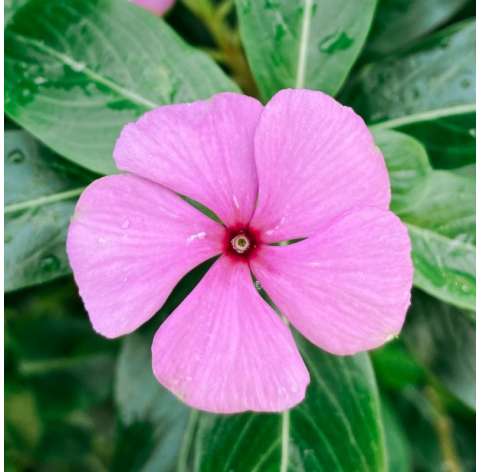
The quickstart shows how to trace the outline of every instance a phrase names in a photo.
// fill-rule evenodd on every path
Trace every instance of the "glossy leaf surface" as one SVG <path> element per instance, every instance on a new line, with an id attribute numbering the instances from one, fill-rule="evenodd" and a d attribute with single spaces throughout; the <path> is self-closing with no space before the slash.
<path id="1" fill-rule="evenodd" d="M 475 27 L 474 21 L 464 21 L 448 28 L 434 35 L 405 54 L 364 66 L 354 81 L 345 98 L 370 124 L 376 123 L 377 127 L 396 128 L 414 123 L 436 120 L 442 118 L 474 112 L 475 106 Z"/>
<path id="2" fill-rule="evenodd" d="M 448 171 L 432 169 L 425 150 L 415 139 L 401 133 L 387 130 L 376 130 L 374 134 L 377 143 L 385 157 L 391 181 L 392 191 L 391 209 L 407 223 L 412 243 L 412 256 L 415 269 L 414 284 L 431 294 L 445 301 L 463 308 L 474 309 L 476 288 L 475 281 L 475 181 L 473 175 L 461 175 Z"/>
<path id="3" fill-rule="evenodd" d="M 123 125 L 134 120 L 146 111 L 161 105 L 174 102 L 185 102 L 208 97 L 217 92 L 238 89 L 205 54 L 187 45 L 163 22 L 147 12 L 125 1 L 109 0 L 78 0 L 70 2 L 59 2 L 55 0 L 33 0 L 17 12 L 6 29 L 5 38 L 6 61 L 5 66 L 6 93 L 5 108 L 10 117 L 60 154 L 89 169 L 101 173 L 116 172 L 112 157 L 112 149 Z"/>
<path id="4" fill-rule="evenodd" d="M 302 470 L 317 471 L 325 470 L 336 471 L 352 470 L 369 471 L 384 471 L 384 444 L 376 385 L 368 357 L 364 354 L 352 357 L 340 357 L 328 355 L 306 341 L 296 337 L 311 375 L 311 380 L 305 401 L 290 411 L 279 414 L 246 414 L 227 416 L 204 414 L 195 415 L 195 424 L 184 446 L 187 460 L 180 464 L 180 470 L 209 471 L 258 471 L 271 470 L 294 471 Z"/>
<path id="5" fill-rule="evenodd" d="M 67 228 L 77 198 L 85 186 L 93 176 L 61 159 L 26 132 L 22 130 L 7 130 L 5 134 L 5 214 L 5 290 L 9 291 L 48 281 L 70 272 L 65 250 L 65 241 Z"/>
<path id="6" fill-rule="evenodd" d="M 376 3 L 374 0 L 346 0 L 342 2 L 335 0 L 301 0 L 289 1 L 267 0 L 263 1 L 245 0 L 237 0 L 236 4 L 242 38 L 249 62 L 263 99 L 267 100 L 278 91 L 285 88 L 305 88 L 323 91 L 331 95 L 336 94 L 346 78 L 363 45 L 370 27 Z"/>
<path id="7" fill-rule="evenodd" d="M 371 54 L 384 55 L 406 46 L 418 38 L 428 33 L 457 13 L 467 2 L 466 0 L 384 0 L 379 2 L 368 43 L 367 51 Z"/>

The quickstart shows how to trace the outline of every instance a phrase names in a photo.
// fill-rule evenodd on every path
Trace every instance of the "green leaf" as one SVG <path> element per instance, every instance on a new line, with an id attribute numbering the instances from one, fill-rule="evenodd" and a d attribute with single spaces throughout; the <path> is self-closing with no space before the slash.
<path id="1" fill-rule="evenodd" d="M 150 349 L 153 335 L 150 331 L 147 335 L 136 333 L 129 336 L 124 342 L 118 361 L 115 386 L 115 399 L 121 422 L 112 470 L 174 471 L 180 447 L 188 417 L 189 409 L 156 381 L 151 368 L 151 354 Z"/>
<path id="2" fill-rule="evenodd" d="M 452 169 L 475 163 L 476 159 L 476 138 L 475 134 L 476 122 L 476 117 L 474 113 L 466 113 L 468 114 L 454 116 L 443 118 L 429 122 L 417 123 L 401 127 L 400 130 L 415 137 L 423 143 L 427 150 L 432 164 L 436 168 Z"/>
<path id="3" fill-rule="evenodd" d="M 340 3 L 338 0 L 304 0 L 292 1 L 266 0 L 236 0 L 237 11 L 239 19 L 241 35 L 250 65 L 263 99 L 267 100 L 280 89 L 289 88 L 305 88 L 321 90 L 331 95 L 335 95 L 345 80 L 363 45 L 370 27 L 375 7 L 375 0 L 347 0 Z"/>
<path id="4" fill-rule="evenodd" d="M 111 173 L 116 171 L 112 157 L 112 149 L 122 127 L 148 110 L 164 104 L 190 101 L 209 97 L 216 92 L 238 89 L 206 55 L 185 44 L 163 21 L 126 1 L 110 0 L 77 0 L 70 2 L 59 2 L 55 0 L 33 0 L 18 11 L 7 27 L 5 35 L 6 62 L 5 67 L 6 92 L 5 109 L 9 116 L 60 154 L 87 168 L 100 173 Z"/>
<path id="5" fill-rule="evenodd" d="M 90 175 L 61 159 L 23 130 L 7 130 L 5 134 L 4 158 L 5 180 L 5 290 L 10 291 L 48 281 L 70 272 L 65 249 L 66 230 L 77 198 L 85 186 L 94 176 Z"/>
<path id="6" fill-rule="evenodd" d="M 422 193 L 422 187 L 427 175 L 431 173 L 431 168 L 428 157 L 424 148 L 418 141 L 402 133 L 388 130 L 374 130 L 373 135 L 377 144 L 384 156 L 386 164 L 388 169 L 391 187 L 391 210 L 397 212 L 410 207 L 413 201 L 418 199 L 418 193 Z"/>
<path id="7" fill-rule="evenodd" d="M 18 293 L 11 294 L 6 298 L 5 309 L 6 329 L 8 333 L 9 360 L 10 376 L 16 376 L 20 378 L 33 389 L 42 415 L 49 418 L 57 418 L 62 417 L 76 409 L 83 409 L 104 402 L 111 394 L 112 375 L 117 343 L 100 337 L 94 333 L 78 296 L 75 285 L 71 279 L 56 281 L 47 287 L 39 287 Z"/>
<path id="8" fill-rule="evenodd" d="M 432 169 L 424 148 L 413 138 L 395 131 L 378 129 L 373 131 L 376 142 L 384 155 L 390 176 L 392 192 L 391 209 L 398 214 L 408 227 L 412 245 L 412 256 L 415 269 L 414 284 L 429 293 L 445 301 L 463 308 L 475 309 L 475 178 L 471 175 L 462 175 L 447 171 Z"/>
<path id="9" fill-rule="evenodd" d="M 412 246 L 412 255 L 415 268 L 414 284 L 439 299 L 463 308 L 474 310 L 476 298 L 475 249 L 473 245 L 442 236 L 430 230 L 408 225 Z"/>
<path id="10" fill-rule="evenodd" d="M 469 416 L 456 416 L 447 410 L 438 391 L 428 386 L 422 390 L 415 388 L 408 388 L 401 391 L 393 399 L 399 419 L 401 419 L 405 433 L 409 439 L 413 470 L 427 472 L 437 472 L 445 470 L 475 471 L 475 419 L 473 413 Z"/>
<path id="11" fill-rule="evenodd" d="M 439 301 L 420 291 L 414 291 L 412 304 L 402 336 L 409 349 L 421 364 L 428 370 L 454 395 L 471 408 L 475 409 L 475 382 L 476 378 L 475 365 L 475 345 L 476 339 L 473 313 L 463 311 L 445 303 Z"/>
<path id="12" fill-rule="evenodd" d="M 370 351 L 370 357 L 372 361 L 377 381 L 381 389 L 394 390 L 401 390 L 409 386 L 424 384 L 426 375 L 424 370 L 408 351 L 404 345 L 399 339 L 395 339 L 380 348 Z"/>
<path id="13" fill-rule="evenodd" d="M 384 398 L 382 397 L 381 406 L 386 442 L 386 447 L 388 462 L 387 470 L 390 472 L 409 472 L 412 470 L 410 462 L 409 440 L 405 433 L 399 418 L 391 404 Z"/>
<path id="14" fill-rule="evenodd" d="M 298 343 L 311 375 L 311 379 L 306 398 L 299 406 L 280 414 L 258 414 L 250 413 L 227 416 L 194 412 L 193 425 L 184 445 L 184 453 L 178 470 L 207 471 L 265 471 L 274 470 L 345 471 L 352 470 L 373 472 L 384 470 L 384 443 L 376 385 L 372 369 L 367 355 L 363 354 L 351 357 L 340 357 L 327 354 L 298 336 Z"/>
<path id="15" fill-rule="evenodd" d="M 404 47 L 416 39 L 428 33 L 448 20 L 466 4 L 468 0 L 384 0 L 379 3 L 373 23 L 372 30 L 367 43 L 367 50 L 370 55 L 384 55 Z"/>
<path id="16" fill-rule="evenodd" d="M 14 15 L 16 11 L 28 2 L 28 0 L 5 0 L 4 5 L 4 24 L 6 25 Z"/>
<path id="17" fill-rule="evenodd" d="M 469 20 L 454 25 L 431 37 L 408 53 L 365 66 L 354 81 L 345 98 L 370 124 L 375 123 L 377 128 L 396 128 L 414 123 L 434 120 L 475 112 L 475 22 Z"/>

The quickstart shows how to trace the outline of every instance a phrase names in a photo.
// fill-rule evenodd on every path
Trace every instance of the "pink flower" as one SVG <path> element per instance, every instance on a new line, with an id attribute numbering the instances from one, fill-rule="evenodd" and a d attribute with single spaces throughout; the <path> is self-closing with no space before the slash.
<path id="1" fill-rule="evenodd" d="M 135 4 L 155 14 L 156 15 L 161 16 L 167 12 L 171 8 L 175 2 L 175 0 L 129 0 L 130 2 Z"/>
<path id="2" fill-rule="evenodd" d="M 378 347 L 400 331 L 408 308 L 413 273 L 407 229 L 389 209 L 390 189 L 384 160 L 361 117 L 321 92 L 302 90 L 283 90 L 264 107 L 255 98 L 224 92 L 209 100 L 159 107 L 124 128 L 113 151 L 117 166 L 128 174 L 104 177 L 91 184 L 80 197 L 69 231 L 67 249 L 74 275 L 94 329 L 106 337 L 116 337 L 132 332 L 155 314 L 181 277 L 196 265 L 216 255 L 220 256 L 194 290 L 158 329 L 152 346 L 153 370 L 158 381 L 192 407 L 214 412 L 282 411 L 302 401 L 310 378 L 287 325 L 260 296 L 252 281 L 252 273 L 290 323 L 313 343 L 332 354 L 347 355 Z M 219 224 L 185 202 L 178 194 L 190 197 L 215 212 L 224 224 Z M 272 243 L 307 238 L 286 247 Z"/>

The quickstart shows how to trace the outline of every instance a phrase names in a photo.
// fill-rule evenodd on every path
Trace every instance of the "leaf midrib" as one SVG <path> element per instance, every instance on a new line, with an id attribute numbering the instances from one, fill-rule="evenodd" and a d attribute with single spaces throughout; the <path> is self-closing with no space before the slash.
<path id="1" fill-rule="evenodd" d="M 444 242 L 453 245 L 455 242 L 456 248 L 462 248 L 467 251 L 475 251 L 475 244 L 469 243 L 445 236 L 431 229 L 409 223 L 403 221 L 407 228 L 415 232 L 427 233 L 431 237 L 438 239 L 438 241 Z"/>
<path id="2" fill-rule="evenodd" d="M 312 14 L 312 0 L 305 0 L 304 5 L 304 9 L 302 21 L 301 38 L 299 46 L 299 56 L 297 65 L 296 76 L 295 88 L 303 88 L 305 79 L 306 63 L 308 47 L 308 43 L 310 31 L 310 26 Z"/>
<path id="3" fill-rule="evenodd" d="M 62 192 L 57 193 L 25 201 L 4 206 L 4 215 L 6 215 L 25 210 L 36 208 L 43 206 L 74 198 L 79 196 L 83 191 L 87 187 L 81 187 Z"/>
<path id="4" fill-rule="evenodd" d="M 148 109 L 156 108 L 162 105 L 143 97 L 135 92 L 127 89 L 108 78 L 97 73 L 86 64 L 64 53 L 60 52 L 49 46 L 35 39 L 26 37 L 18 34 L 13 34 L 19 41 L 36 48 L 45 53 L 62 64 L 68 66 L 75 72 L 84 75 L 93 81 L 98 83 L 106 87 L 118 95 L 130 101 Z"/>
<path id="5" fill-rule="evenodd" d="M 396 128 L 419 122 L 436 120 L 437 119 L 464 114 L 473 113 L 476 111 L 476 103 L 459 105 L 427 111 L 392 119 L 382 122 L 370 125 L 370 129 L 373 130 L 387 129 Z"/>

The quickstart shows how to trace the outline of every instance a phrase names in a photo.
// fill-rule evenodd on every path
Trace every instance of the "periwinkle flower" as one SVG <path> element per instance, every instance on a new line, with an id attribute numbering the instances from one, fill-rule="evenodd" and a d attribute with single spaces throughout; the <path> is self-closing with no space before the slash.
<path id="1" fill-rule="evenodd" d="M 413 273 L 407 229 L 389 209 L 390 194 L 389 181 L 383 157 L 361 117 L 320 91 L 283 90 L 264 107 L 254 98 L 232 93 L 221 93 L 206 101 L 164 106 L 149 112 L 123 129 L 114 149 L 115 164 L 127 174 L 104 177 L 91 184 L 80 197 L 69 231 L 67 249 L 74 275 L 94 329 L 104 336 L 115 337 L 130 333 L 152 317 L 184 274 L 204 260 L 220 255 L 197 286 L 157 330 L 152 347 L 152 368 L 158 381 L 192 407 L 214 412 L 283 411 L 302 401 L 310 378 L 287 323 L 265 302 L 253 284 L 253 274 L 287 320 L 311 342 L 332 354 L 347 355 L 379 347 L 401 330 L 409 303 Z M 179 196 L 187 196 L 213 211 L 223 223 L 214 222 Z M 302 240 L 285 246 L 276 243 Z"/>

